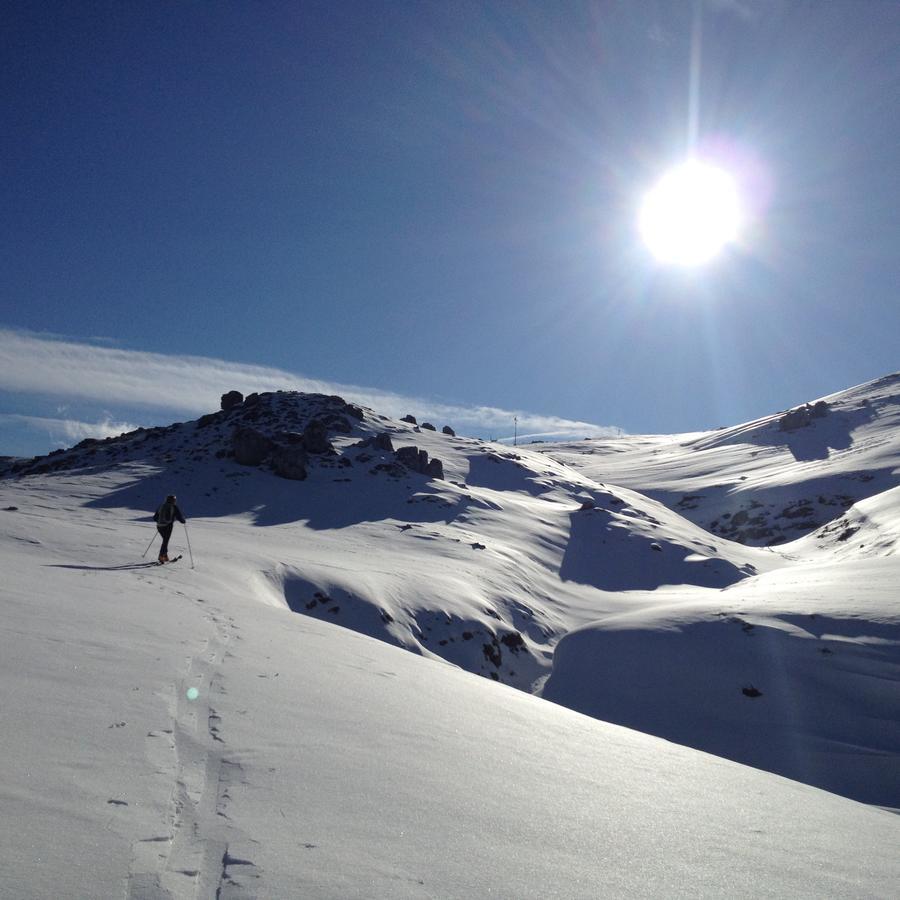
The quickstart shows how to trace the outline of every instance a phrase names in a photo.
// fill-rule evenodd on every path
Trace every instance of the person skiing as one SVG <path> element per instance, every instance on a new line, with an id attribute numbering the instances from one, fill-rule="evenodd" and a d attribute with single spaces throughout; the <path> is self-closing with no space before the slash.
<path id="1" fill-rule="evenodd" d="M 176 496 L 170 494 L 155 512 L 153 517 L 157 524 L 157 529 L 163 539 L 158 559 L 161 564 L 169 561 L 168 552 L 168 543 L 176 520 L 186 525 L 186 521 L 176 501 Z"/>

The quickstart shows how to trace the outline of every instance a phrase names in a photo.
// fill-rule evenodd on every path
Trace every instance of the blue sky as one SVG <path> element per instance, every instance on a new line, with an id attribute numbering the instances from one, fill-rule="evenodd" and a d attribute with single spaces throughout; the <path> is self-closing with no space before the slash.
<path id="1" fill-rule="evenodd" d="M 821 3 L 772 0 L 706 0 L 702 6 L 697 131 L 700 144 L 733 165 L 756 213 L 740 242 L 704 268 L 683 271 L 655 263 L 636 234 L 637 204 L 652 180 L 686 153 L 694 3 L 671 0 L 537 3 L 517 2 L 11 2 L 4 4 L 0 49 L 2 240 L 0 253 L 0 454 L 39 453 L 93 432 L 187 418 L 216 407 L 218 392 L 257 385 L 339 388 L 349 396 L 380 401 L 382 411 L 452 418 L 462 431 L 488 437 L 510 434 L 516 413 L 528 433 L 675 432 L 736 423 L 896 371 L 899 345 L 900 4 L 878 0 Z"/>

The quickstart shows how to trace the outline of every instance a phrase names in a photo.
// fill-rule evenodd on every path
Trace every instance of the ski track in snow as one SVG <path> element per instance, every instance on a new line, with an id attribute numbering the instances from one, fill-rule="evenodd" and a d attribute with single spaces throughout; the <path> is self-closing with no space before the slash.
<path id="1" fill-rule="evenodd" d="M 151 766 L 171 779 L 172 791 L 164 833 L 142 838 L 132 843 L 132 859 L 125 900 L 256 900 L 254 883 L 259 876 L 256 865 L 245 856 L 248 839 L 231 825 L 228 813 L 231 786 L 244 782 L 244 770 L 240 762 L 229 756 L 220 716 L 208 699 L 225 694 L 223 669 L 235 624 L 232 618 L 214 610 L 205 617 L 213 630 L 203 646 L 187 659 L 185 673 L 166 698 L 172 728 L 148 733 L 146 740 L 146 756 Z M 197 699 L 191 700 L 187 693 L 192 687 L 198 691 Z"/>

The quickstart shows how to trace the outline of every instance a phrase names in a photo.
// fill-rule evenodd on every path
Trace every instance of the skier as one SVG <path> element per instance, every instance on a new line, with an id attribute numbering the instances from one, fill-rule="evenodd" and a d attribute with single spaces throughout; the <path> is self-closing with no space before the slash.
<path id="1" fill-rule="evenodd" d="M 177 504 L 175 495 L 168 495 L 164 503 L 159 506 L 153 517 L 157 524 L 157 528 L 162 538 L 162 543 L 159 555 L 159 563 L 169 562 L 168 552 L 168 543 L 176 520 L 186 525 L 185 519 Z"/>

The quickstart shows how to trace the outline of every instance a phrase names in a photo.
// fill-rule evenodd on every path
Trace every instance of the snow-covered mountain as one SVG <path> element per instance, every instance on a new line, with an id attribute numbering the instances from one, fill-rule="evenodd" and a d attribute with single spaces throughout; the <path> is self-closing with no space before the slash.
<path id="1" fill-rule="evenodd" d="M 5 573 L 0 663 L 5 691 L 1 745 L 7 764 L 0 856 L 9 896 L 245 897 L 540 896 L 890 896 L 900 874 L 896 851 L 900 820 L 888 813 L 641 734 L 655 735 L 875 805 L 900 808 L 900 609 L 896 541 L 900 527 L 900 376 L 894 376 L 746 426 L 699 435 L 511 447 L 472 440 L 318 395 L 278 393 L 224 400 L 228 408 L 190 422 L 94 441 L 35 460 L 7 460 L 0 485 L 0 551 Z M 185 558 L 163 570 L 140 558 L 154 534 L 150 512 L 173 491 L 190 520 L 172 539 Z"/>

